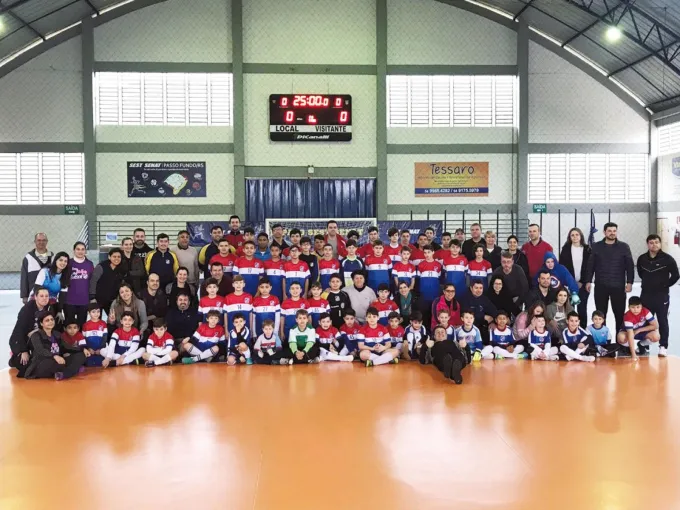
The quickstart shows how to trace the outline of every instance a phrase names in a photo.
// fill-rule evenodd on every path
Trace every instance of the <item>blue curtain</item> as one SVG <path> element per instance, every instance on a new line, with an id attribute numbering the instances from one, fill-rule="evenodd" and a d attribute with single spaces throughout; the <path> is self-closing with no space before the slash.
<path id="1" fill-rule="evenodd" d="M 247 179 L 246 184 L 246 198 L 247 218 L 248 222 L 261 222 L 268 218 L 366 218 L 375 217 L 375 179 Z"/>

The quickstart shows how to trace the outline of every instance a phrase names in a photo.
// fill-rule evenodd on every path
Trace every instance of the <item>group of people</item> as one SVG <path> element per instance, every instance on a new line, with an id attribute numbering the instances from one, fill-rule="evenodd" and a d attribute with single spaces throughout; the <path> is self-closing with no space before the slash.
<path id="1" fill-rule="evenodd" d="M 220 226 L 212 226 L 210 243 L 198 250 L 191 246 L 189 232 L 181 230 L 172 249 L 168 234 L 158 234 L 155 248 L 149 247 L 143 228 L 108 251 L 108 259 L 96 265 L 86 258 L 86 245 L 77 241 L 71 252 L 50 253 L 46 234 L 35 234 L 35 248 L 25 256 L 21 271 L 21 297 L 24 304 L 10 339 L 11 363 L 21 377 L 66 379 L 83 371 L 85 366 L 111 367 L 138 363 L 153 367 L 180 361 L 185 364 L 224 361 L 230 365 L 319 363 L 323 361 L 362 362 L 371 367 L 414 359 L 435 365 L 447 378 L 461 384 L 461 370 L 471 362 L 492 359 L 572 360 L 593 361 L 599 356 L 646 355 L 650 343 L 660 343 L 659 356 L 667 355 L 669 290 L 680 278 L 675 260 L 661 250 L 660 238 L 653 234 L 647 238 L 648 251 L 636 260 L 643 292 L 625 301 L 634 279 L 634 262 L 628 245 L 617 239 L 617 224 L 606 223 L 603 240 L 588 247 L 581 231 L 573 227 L 558 257 L 541 235 L 539 225 L 529 225 L 529 241 L 520 247 L 517 237 L 511 234 L 504 250 L 497 246 L 495 233 L 473 223 L 468 240 L 462 228 L 435 239 L 435 230 L 429 227 L 412 241 L 410 231 L 390 228 L 384 243 L 376 226 L 368 228 L 368 241 L 359 246 L 359 233 L 351 230 L 341 237 L 336 220 L 328 221 L 325 233 L 306 238 L 297 227 L 286 233 L 282 225 L 273 225 L 272 235 L 242 227 L 239 216 L 231 216 L 226 233 Z M 617 324 L 614 338 L 605 324 L 610 299 Z M 588 324 L 587 304 L 593 281 L 596 309 Z"/>

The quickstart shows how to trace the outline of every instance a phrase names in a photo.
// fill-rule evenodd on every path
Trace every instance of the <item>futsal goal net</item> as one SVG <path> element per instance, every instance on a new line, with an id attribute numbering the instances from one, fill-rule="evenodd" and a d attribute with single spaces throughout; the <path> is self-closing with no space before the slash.
<path id="1" fill-rule="evenodd" d="M 303 237 L 307 236 L 311 238 L 317 234 L 326 234 L 327 224 L 330 218 L 270 218 L 265 221 L 265 229 L 271 240 L 273 226 L 279 224 L 283 227 L 284 238 L 289 239 L 290 231 L 294 228 L 300 229 Z M 377 226 L 377 222 L 376 218 L 344 218 L 335 220 L 337 222 L 340 235 L 346 237 L 348 232 L 355 229 L 359 234 L 360 244 L 366 242 L 368 234 L 367 229 L 372 226 Z"/>

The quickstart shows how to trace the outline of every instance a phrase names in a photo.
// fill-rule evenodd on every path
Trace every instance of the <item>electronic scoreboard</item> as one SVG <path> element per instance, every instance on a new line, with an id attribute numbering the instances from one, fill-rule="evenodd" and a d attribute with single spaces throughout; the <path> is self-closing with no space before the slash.
<path id="1" fill-rule="evenodd" d="M 326 95 L 322 94 L 273 94 L 269 96 L 270 141 L 295 142 L 347 142 L 352 140 L 352 112 L 351 95 L 335 94 Z"/>

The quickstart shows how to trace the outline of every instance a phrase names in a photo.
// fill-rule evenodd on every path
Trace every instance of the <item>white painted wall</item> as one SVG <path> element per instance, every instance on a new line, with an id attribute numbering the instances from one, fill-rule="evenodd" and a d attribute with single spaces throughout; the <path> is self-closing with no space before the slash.
<path id="1" fill-rule="evenodd" d="M 0 142 L 83 142 L 81 38 L 75 37 L 37 57 L 0 80 Z"/>
<path id="2" fill-rule="evenodd" d="M 26 252 L 34 248 L 33 240 L 36 232 L 45 232 L 48 237 L 48 248 L 55 253 L 61 251 L 72 252 L 72 247 L 85 223 L 84 215 L 68 215 L 52 216 L 43 215 L 39 216 L 0 216 L 0 235 L 3 240 L 3 254 L 0 258 L 0 272 L 20 272 L 22 259 Z"/>
<path id="3" fill-rule="evenodd" d="M 173 204 L 191 205 L 212 204 L 234 204 L 233 187 L 233 154 L 180 154 L 98 153 L 97 158 L 97 183 L 98 205 L 160 205 L 169 206 L 169 213 Z M 207 197 L 188 198 L 184 197 L 152 198 L 128 198 L 127 181 L 127 161 L 163 161 L 206 162 L 206 175 Z"/>
<path id="4" fill-rule="evenodd" d="M 324 75 L 280 75 L 252 74 L 245 76 L 244 108 L 247 113 L 245 120 L 245 144 L 246 166 L 303 166 L 312 165 L 320 167 L 376 167 L 375 133 L 376 129 L 376 76 Z M 346 143 L 290 143 L 269 141 L 269 123 L 268 100 L 271 93 L 317 93 L 332 94 L 337 93 L 350 94 L 352 98 L 352 121 L 353 141 Z"/>
<path id="5" fill-rule="evenodd" d="M 496 23 L 466 11 L 431 0 L 388 0 L 387 6 L 388 24 L 388 64 L 475 65 L 516 65 L 516 33 Z"/>
<path id="6" fill-rule="evenodd" d="M 388 185 L 388 204 L 396 205 L 419 204 L 506 204 L 513 203 L 513 176 L 516 171 L 516 167 L 513 163 L 514 156 L 510 154 L 439 154 L 403 155 L 389 154 L 388 159 L 387 181 Z M 415 162 L 489 162 L 489 197 L 437 197 L 415 198 Z"/>
<path id="7" fill-rule="evenodd" d="M 214 126 L 123 126 L 100 125 L 96 127 L 96 142 L 101 143 L 227 143 L 233 143 L 233 127 Z"/>
<path id="8" fill-rule="evenodd" d="M 169 0 L 139 10 L 110 22 L 95 29 L 95 59 L 99 61 L 185 62 L 208 62 L 213 63 L 232 62 L 230 2 L 223 0 Z"/>
<path id="9" fill-rule="evenodd" d="M 375 18 L 375 2 L 370 0 L 245 0 L 243 6 L 244 61 L 251 63 L 316 64 L 353 64 L 376 65 Z"/>
<path id="10" fill-rule="evenodd" d="M 516 128 L 508 127 L 460 127 L 450 128 L 442 127 L 426 128 L 422 127 L 400 128 L 393 127 L 387 129 L 387 136 L 388 144 L 419 144 L 423 145 L 434 144 L 494 144 L 517 143 L 517 133 Z"/>
<path id="11" fill-rule="evenodd" d="M 605 87 L 589 76 L 537 43 L 530 42 L 529 77 L 529 143 L 648 143 L 648 123 Z"/>

